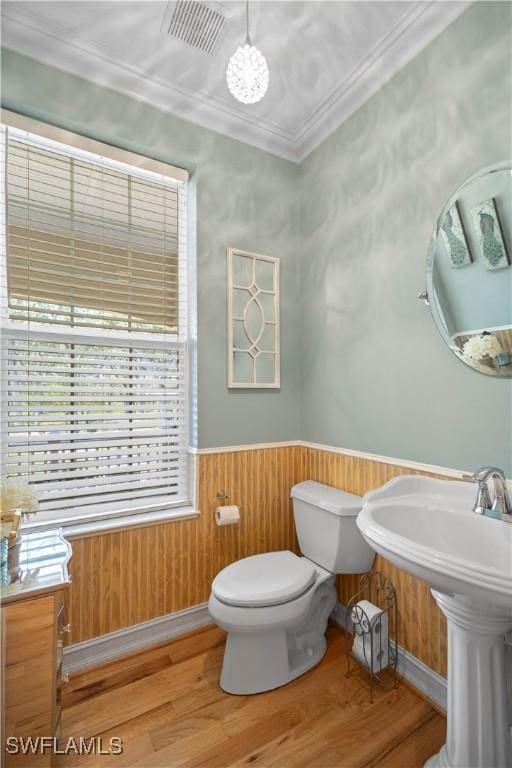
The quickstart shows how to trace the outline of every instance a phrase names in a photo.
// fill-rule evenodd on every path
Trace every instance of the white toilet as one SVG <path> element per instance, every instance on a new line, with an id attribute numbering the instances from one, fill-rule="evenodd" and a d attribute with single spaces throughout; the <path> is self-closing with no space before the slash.
<path id="1" fill-rule="evenodd" d="M 220 681 L 221 689 L 234 694 L 254 694 L 282 686 L 309 670 L 321 660 L 326 650 L 325 633 L 328 619 L 336 604 L 335 575 L 343 573 L 365 573 L 371 569 L 375 554 L 362 537 L 356 525 L 356 518 L 362 506 L 361 497 L 312 481 L 307 481 L 294 485 L 291 491 L 296 529 L 302 557 L 288 551 L 270 552 L 245 558 L 226 567 L 214 578 L 208 609 L 213 620 L 228 633 Z"/>

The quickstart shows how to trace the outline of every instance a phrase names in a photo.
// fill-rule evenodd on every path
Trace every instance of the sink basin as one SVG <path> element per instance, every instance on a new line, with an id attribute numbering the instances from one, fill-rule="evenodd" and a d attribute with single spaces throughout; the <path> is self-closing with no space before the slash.
<path id="1" fill-rule="evenodd" d="M 476 514 L 472 509 L 476 496 L 476 485 L 460 481 L 450 481 L 409 475 L 395 478 L 380 488 L 365 495 L 357 524 L 363 536 L 374 550 L 400 568 L 429 583 L 435 599 L 448 621 L 448 686 L 447 741 L 441 751 L 427 762 L 428 768 L 501 768 L 512 766 L 512 745 L 510 724 L 507 719 L 504 649 L 505 633 L 512 628 L 512 523 Z"/>
<path id="2" fill-rule="evenodd" d="M 493 610 L 493 606 L 512 615 L 512 524 L 478 515 L 472 509 L 476 496 L 476 486 L 467 482 L 438 480 L 426 477 L 400 476 L 365 496 L 363 509 L 358 518 L 357 523 L 364 537 L 375 550 L 398 566 L 430 584 L 433 589 L 450 594 L 455 593 L 483 601 L 482 611 Z"/>

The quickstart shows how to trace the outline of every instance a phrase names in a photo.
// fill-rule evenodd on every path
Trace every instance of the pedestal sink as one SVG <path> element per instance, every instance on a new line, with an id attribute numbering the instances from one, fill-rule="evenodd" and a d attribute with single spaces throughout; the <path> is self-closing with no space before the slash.
<path id="1" fill-rule="evenodd" d="M 429 583 L 434 597 L 448 621 L 448 687 L 447 740 L 441 751 L 426 763 L 427 768 L 503 768 L 512 766 L 512 747 L 510 725 L 507 720 L 504 654 L 504 635 L 512 626 L 512 523 L 477 515 L 472 509 L 476 495 L 476 486 L 462 481 L 447 481 L 415 476 L 400 476 L 367 494 L 357 524 L 365 539 L 377 552 L 400 568 Z"/>

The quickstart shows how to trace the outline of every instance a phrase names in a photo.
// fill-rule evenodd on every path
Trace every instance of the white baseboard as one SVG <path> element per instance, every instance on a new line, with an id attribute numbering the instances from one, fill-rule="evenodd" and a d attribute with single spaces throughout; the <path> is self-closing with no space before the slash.
<path id="1" fill-rule="evenodd" d="M 172 638 L 211 624 L 207 602 L 187 609 L 131 626 L 115 632 L 110 633 L 68 646 L 64 651 L 63 668 L 64 673 L 71 674 L 92 666 L 96 666 L 142 649 L 164 642 Z"/>
<path id="2" fill-rule="evenodd" d="M 423 694 L 439 708 L 446 711 L 447 705 L 447 683 L 446 679 L 438 674 L 414 656 L 397 644 L 398 664 L 398 672 L 415 688 Z M 338 602 L 331 617 L 333 621 L 344 629 L 347 629 L 346 620 L 346 607 L 342 604 Z"/>
<path id="3" fill-rule="evenodd" d="M 111 661 L 134 652 L 166 641 L 213 623 L 209 615 L 207 602 L 193 607 L 97 637 L 69 646 L 64 650 L 63 671 L 70 674 Z M 404 649 L 398 646 L 398 670 L 400 674 L 441 709 L 446 710 L 446 680 Z M 338 602 L 331 617 L 342 628 L 346 629 L 346 607 Z"/>
<path id="4" fill-rule="evenodd" d="M 447 680 L 400 646 L 398 646 L 398 671 L 409 683 L 422 693 L 439 708 L 446 712 L 447 708 Z"/>

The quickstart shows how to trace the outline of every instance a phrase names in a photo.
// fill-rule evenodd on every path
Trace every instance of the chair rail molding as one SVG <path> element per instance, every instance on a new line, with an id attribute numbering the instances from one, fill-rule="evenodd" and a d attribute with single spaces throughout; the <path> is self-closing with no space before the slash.
<path id="1" fill-rule="evenodd" d="M 289 441 L 248 444 L 228 446 L 197 448 L 197 454 L 202 455 L 228 453 L 235 453 L 243 451 L 259 450 L 289 447 L 302 447 L 329 453 L 339 454 L 360 459 L 401 467 L 412 470 L 446 476 L 456 479 L 461 479 L 463 475 L 468 474 L 469 470 L 462 470 L 434 465 L 405 459 L 391 457 L 335 446 L 300 440 L 293 440 Z"/>

